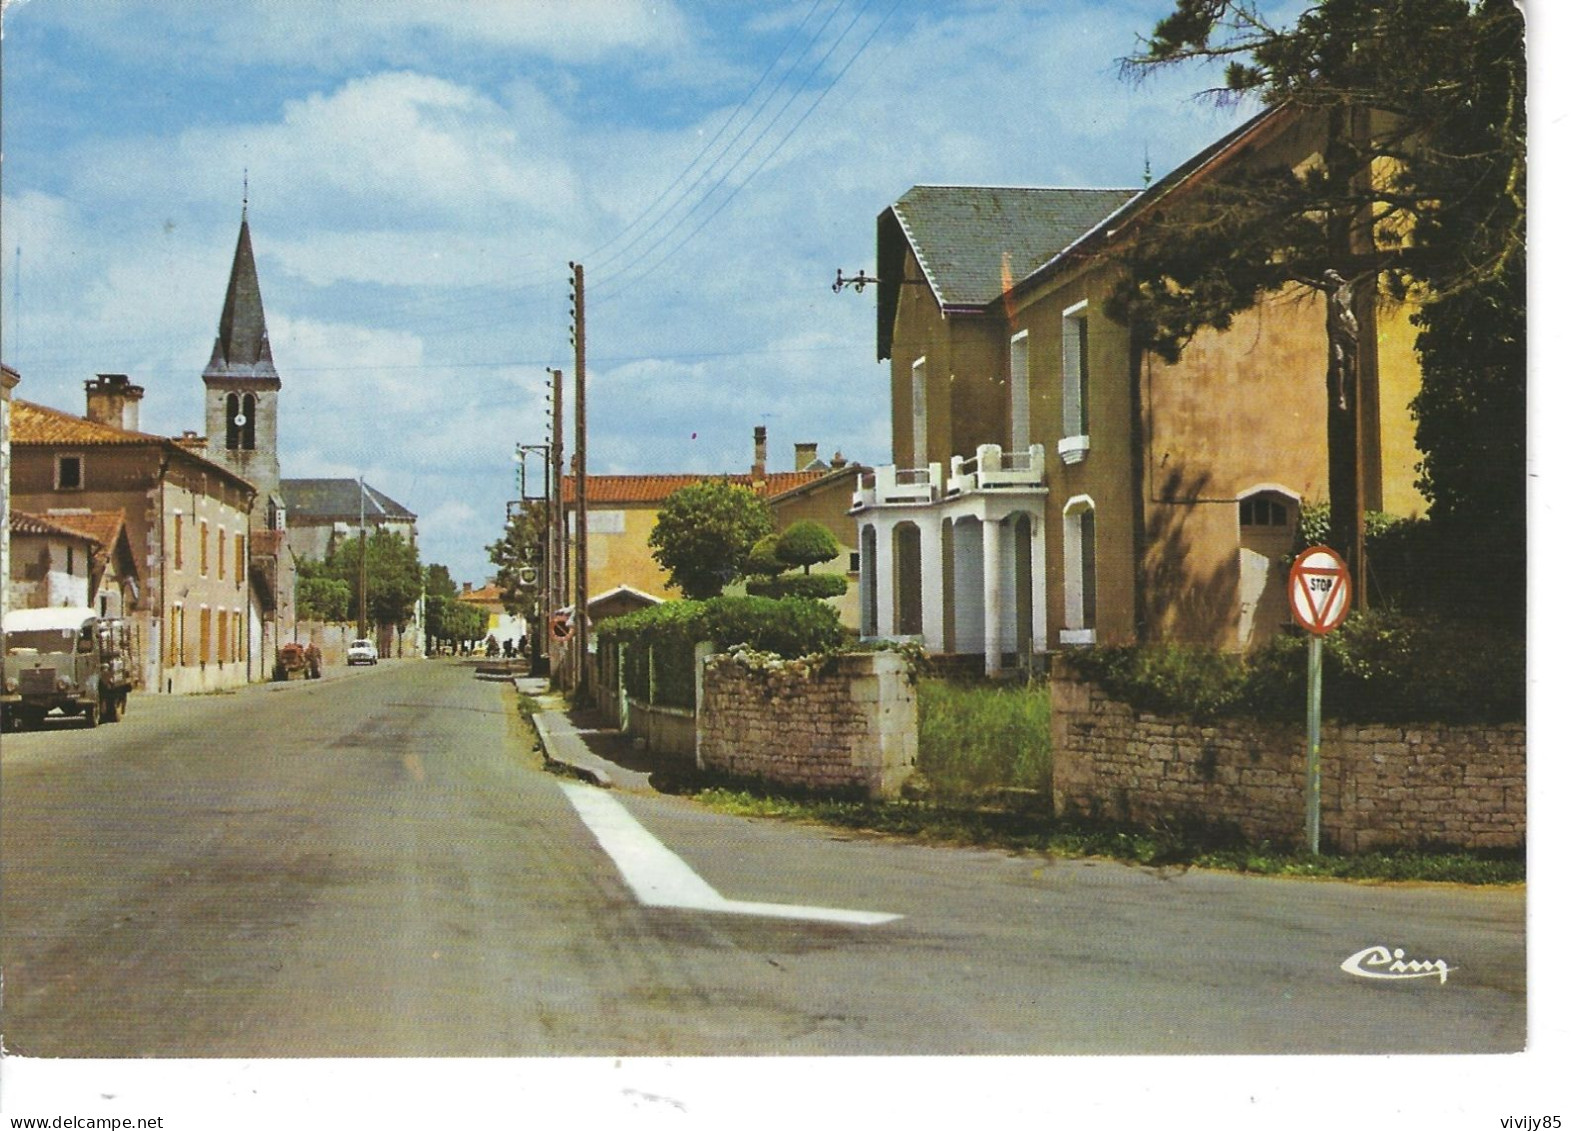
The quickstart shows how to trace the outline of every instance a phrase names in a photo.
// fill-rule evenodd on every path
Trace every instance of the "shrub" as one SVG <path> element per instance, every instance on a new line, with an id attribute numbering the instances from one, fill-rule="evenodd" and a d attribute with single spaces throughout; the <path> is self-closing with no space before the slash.
<path id="1" fill-rule="evenodd" d="M 1525 711 L 1526 652 L 1523 641 L 1510 632 L 1488 632 L 1472 627 L 1376 610 L 1354 615 L 1326 639 L 1323 663 L 1323 714 L 1348 722 L 1494 722 L 1523 720 Z M 1302 717 L 1305 710 L 1308 638 L 1296 634 L 1282 636 L 1260 651 L 1241 657 L 1198 647 L 1167 645 L 1079 649 L 1065 653 L 1073 667 L 1137 709 L 1201 719 L 1222 715 L 1291 719 Z"/>
<path id="2" fill-rule="evenodd" d="M 848 584 L 846 576 L 829 574 L 792 574 L 783 576 L 751 577 L 746 583 L 746 592 L 751 595 L 779 599 L 791 597 L 805 599 L 824 599 L 842 596 L 847 592 Z"/>

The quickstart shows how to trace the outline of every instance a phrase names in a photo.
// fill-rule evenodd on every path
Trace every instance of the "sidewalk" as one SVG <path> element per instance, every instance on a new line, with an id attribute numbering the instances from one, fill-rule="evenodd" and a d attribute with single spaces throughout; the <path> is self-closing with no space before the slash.
<path id="1" fill-rule="evenodd" d="M 561 697 L 551 691 L 547 678 L 517 677 L 513 682 L 520 693 L 534 697 L 544 708 L 530 716 L 546 759 L 550 763 L 568 768 L 584 779 L 604 787 L 634 792 L 656 792 L 650 781 L 652 768 L 639 768 L 645 759 L 627 736 L 616 730 L 597 727 L 582 718 L 576 721 L 569 713 Z"/>

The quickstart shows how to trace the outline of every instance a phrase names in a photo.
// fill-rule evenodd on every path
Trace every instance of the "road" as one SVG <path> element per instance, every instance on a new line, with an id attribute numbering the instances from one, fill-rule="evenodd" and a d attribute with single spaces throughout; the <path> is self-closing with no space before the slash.
<path id="1" fill-rule="evenodd" d="M 458 662 L 405 662 L 368 667 L 324 681 L 189 698 L 140 696 L 116 725 L 5 735 L 0 753 L 0 841 L 4 1044 L 9 1053 L 42 1057 L 440 1057 L 1054 1053 L 1488 1052 L 1522 1049 L 1525 1033 L 1524 893 L 1519 889 L 1346 884 L 1171 871 L 909 844 L 710 812 L 684 798 L 594 791 L 600 817 L 586 816 L 584 790 L 542 770 L 505 689 Z M 725 907 L 654 906 L 633 880 L 668 857 Z M 1343 964 L 1373 945 L 1448 968 L 1407 979 L 1356 977 Z M 781 909 L 832 908 L 892 916 L 872 924 L 781 917 Z M 653 838 L 635 857 L 598 823 Z"/>

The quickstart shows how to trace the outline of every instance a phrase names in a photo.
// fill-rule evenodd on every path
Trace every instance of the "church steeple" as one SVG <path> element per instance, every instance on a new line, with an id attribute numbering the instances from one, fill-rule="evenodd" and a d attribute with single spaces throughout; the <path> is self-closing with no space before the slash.
<path id="1" fill-rule="evenodd" d="M 246 212 L 244 203 L 242 220 L 216 340 L 204 377 L 230 377 L 278 379 L 272 358 Z"/>
<path id="2" fill-rule="evenodd" d="M 247 213 L 249 201 L 248 185 L 237 243 L 212 355 L 202 376 L 205 389 L 205 416 L 210 455 L 256 485 L 263 501 L 278 495 L 280 476 L 278 453 L 278 398 L 281 385 L 270 350 Z M 261 506 L 253 517 L 267 513 L 270 508 Z"/>

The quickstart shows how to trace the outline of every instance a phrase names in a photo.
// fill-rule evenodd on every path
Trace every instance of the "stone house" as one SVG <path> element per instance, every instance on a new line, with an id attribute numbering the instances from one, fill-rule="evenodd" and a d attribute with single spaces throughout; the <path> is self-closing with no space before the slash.
<path id="1" fill-rule="evenodd" d="M 89 415 L 81 417 L 19 399 L 13 403 L 11 490 L 15 508 L 61 523 L 83 520 L 87 514 L 123 512 L 123 531 L 135 570 L 146 583 L 121 590 L 133 603 L 120 611 L 135 624 L 143 645 L 142 685 L 173 693 L 213 690 L 269 677 L 271 651 L 263 652 L 262 613 L 250 566 L 250 529 L 257 491 L 246 479 L 203 455 L 199 438 L 171 439 L 134 430 L 140 388 L 102 377 L 87 383 Z M 50 512 L 71 512 L 53 520 Z"/>
<path id="2" fill-rule="evenodd" d="M 861 476 L 852 499 L 863 577 L 861 625 L 863 636 L 919 638 L 931 652 L 982 656 L 990 674 L 1061 646 L 1163 638 L 1244 649 L 1263 642 L 1287 623 L 1285 558 L 1293 544 L 1301 506 L 1327 499 L 1325 304 L 1282 296 L 1239 316 L 1229 332 L 1201 332 L 1173 365 L 1140 348 L 1103 310 L 1119 268 L 1115 257 L 1150 208 L 1181 206 L 1184 189 L 1240 160 L 1292 164 L 1311 159 L 1326 145 L 1325 126 L 1314 118 L 1269 112 L 1246 124 L 1144 190 L 916 186 L 878 217 L 877 356 L 890 362 L 893 463 Z M 1419 388 L 1409 308 L 1365 302 L 1361 315 L 1358 399 L 1365 508 L 1417 515 L 1425 506 L 1413 483 L 1418 454 L 1407 406 Z"/>
<path id="3" fill-rule="evenodd" d="M 126 517 L 123 510 L 106 511 L 74 510 L 68 508 L 54 510 L 50 517 L 56 523 L 85 534 L 97 545 L 90 560 L 89 603 L 104 617 L 122 617 L 135 608 L 140 598 L 143 583 L 126 526 Z"/>
<path id="4" fill-rule="evenodd" d="M 11 514 L 12 558 L 11 599 L 15 608 L 91 606 L 102 616 L 121 617 L 135 609 L 140 595 L 140 576 L 127 532 L 124 511 L 95 512 L 79 508 L 54 508 L 46 517 L 13 510 Z"/>
<path id="5" fill-rule="evenodd" d="M 78 607 L 92 605 L 91 561 L 100 544 L 90 536 L 45 517 L 14 510 L 10 513 L 11 558 L 10 599 L 16 609 L 44 608 L 70 606 Z"/>

